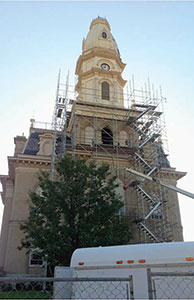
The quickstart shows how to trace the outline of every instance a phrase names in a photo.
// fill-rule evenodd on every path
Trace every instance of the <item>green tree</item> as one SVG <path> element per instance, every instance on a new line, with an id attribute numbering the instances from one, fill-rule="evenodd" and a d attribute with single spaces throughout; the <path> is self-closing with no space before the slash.
<path id="1" fill-rule="evenodd" d="M 130 222 L 125 218 L 118 215 L 119 209 L 124 205 L 116 191 L 117 186 L 116 177 L 112 177 L 108 165 L 104 164 L 98 167 L 92 162 L 88 164 L 85 160 L 66 156 L 59 161 L 57 168 L 57 175 L 55 181 L 50 181 L 48 172 L 42 172 L 39 176 L 39 185 L 41 189 L 41 193 L 31 192 L 30 199 L 29 217 L 27 221 L 21 225 L 21 229 L 24 233 L 20 248 L 26 248 L 41 249 L 43 257 L 47 257 L 47 261 L 52 267 L 56 265 L 69 265 L 72 253 L 76 248 L 125 244 L 129 243 L 131 238 L 131 229 Z"/>

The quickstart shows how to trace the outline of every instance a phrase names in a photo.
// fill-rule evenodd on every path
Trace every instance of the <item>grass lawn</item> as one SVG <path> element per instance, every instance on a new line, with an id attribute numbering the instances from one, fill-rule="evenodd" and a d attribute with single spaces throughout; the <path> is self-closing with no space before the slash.
<path id="1" fill-rule="evenodd" d="M 38 291 L 12 291 L 8 292 L 0 292 L 0 299 L 52 299 L 52 295 L 49 293 L 45 293 Z"/>

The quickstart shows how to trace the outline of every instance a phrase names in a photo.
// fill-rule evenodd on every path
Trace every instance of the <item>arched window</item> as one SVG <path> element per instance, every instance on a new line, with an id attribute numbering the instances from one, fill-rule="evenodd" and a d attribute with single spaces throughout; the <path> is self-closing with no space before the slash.
<path id="1" fill-rule="evenodd" d="M 102 131 L 102 143 L 105 145 L 113 145 L 113 135 L 111 130 L 107 128 L 103 128 Z"/>
<path id="2" fill-rule="evenodd" d="M 102 81 L 101 90 L 102 99 L 106 100 L 110 100 L 110 90 L 109 83 L 104 81 L 103 83 Z"/>

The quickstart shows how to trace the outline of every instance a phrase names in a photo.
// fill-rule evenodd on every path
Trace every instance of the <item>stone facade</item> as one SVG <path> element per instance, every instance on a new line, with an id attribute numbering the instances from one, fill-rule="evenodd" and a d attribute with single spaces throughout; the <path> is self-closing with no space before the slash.
<path id="1" fill-rule="evenodd" d="M 82 53 L 78 59 L 76 67 L 76 74 L 78 78 L 76 88 L 78 95 L 68 116 L 67 125 L 67 140 L 66 147 L 67 151 L 88 160 L 95 159 L 98 165 L 104 162 L 109 164 L 113 174 L 117 175 L 120 186 L 120 193 L 123 199 L 123 209 L 120 213 L 134 219 L 134 235 L 133 242 L 138 243 L 168 241 L 182 241 L 183 237 L 177 193 L 165 189 L 147 182 L 139 182 L 135 176 L 128 173 L 126 167 L 138 170 L 144 173 L 149 173 L 153 176 L 173 185 L 176 185 L 178 179 L 184 176 L 185 172 L 179 172 L 170 166 L 163 149 L 159 134 L 151 130 L 152 123 L 160 116 L 160 112 L 155 112 L 156 106 L 149 104 L 138 104 L 134 102 L 130 108 L 126 108 L 124 104 L 123 89 L 126 83 L 122 76 L 125 65 L 121 59 L 118 47 L 111 33 L 110 26 L 105 18 L 98 18 L 92 21 L 88 35 L 83 41 Z M 8 275 L 13 274 L 44 275 L 44 268 L 39 264 L 30 263 L 30 256 L 23 251 L 18 250 L 22 236 L 19 225 L 28 218 L 28 211 L 29 205 L 28 200 L 30 191 L 38 189 L 37 173 L 42 169 L 50 171 L 53 139 L 53 131 L 49 130 L 36 128 L 33 119 L 28 139 L 18 136 L 14 139 L 15 145 L 15 152 L 13 157 L 8 157 L 9 175 L 0 175 L 3 188 L 2 198 L 4 206 L 4 211 L 1 235 L 0 256 L 0 265 L 2 273 Z"/>

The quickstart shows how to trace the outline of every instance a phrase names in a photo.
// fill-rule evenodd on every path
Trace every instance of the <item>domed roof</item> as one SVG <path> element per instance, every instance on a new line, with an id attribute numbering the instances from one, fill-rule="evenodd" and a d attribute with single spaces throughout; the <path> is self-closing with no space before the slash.
<path id="1" fill-rule="evenodd" d="M 92 27 L 93 26 L 98 23 L 102 23 L 103 25 L 103 23 L 108 26 L 109 30 L 111 30 L 110 26 L 106 18 L 103 18 L 98 16 L 98 17 L 93 20 L 90 25 L 90 30 Z"/>
<path id="2" fill-rule="evenodd" d="M 111 33 L 111 29 L 109 24 L 107 20 L 104 18 L 98 17 L 92 21 L 90 27 L 90 29 L 87 35 L 86 39 L 83 39 L 82 51 L 84 52 L 96 47 L 104 48 L 114 50 L 118 56 L 120 56 L 117 44 L 114 38 Z"/>

